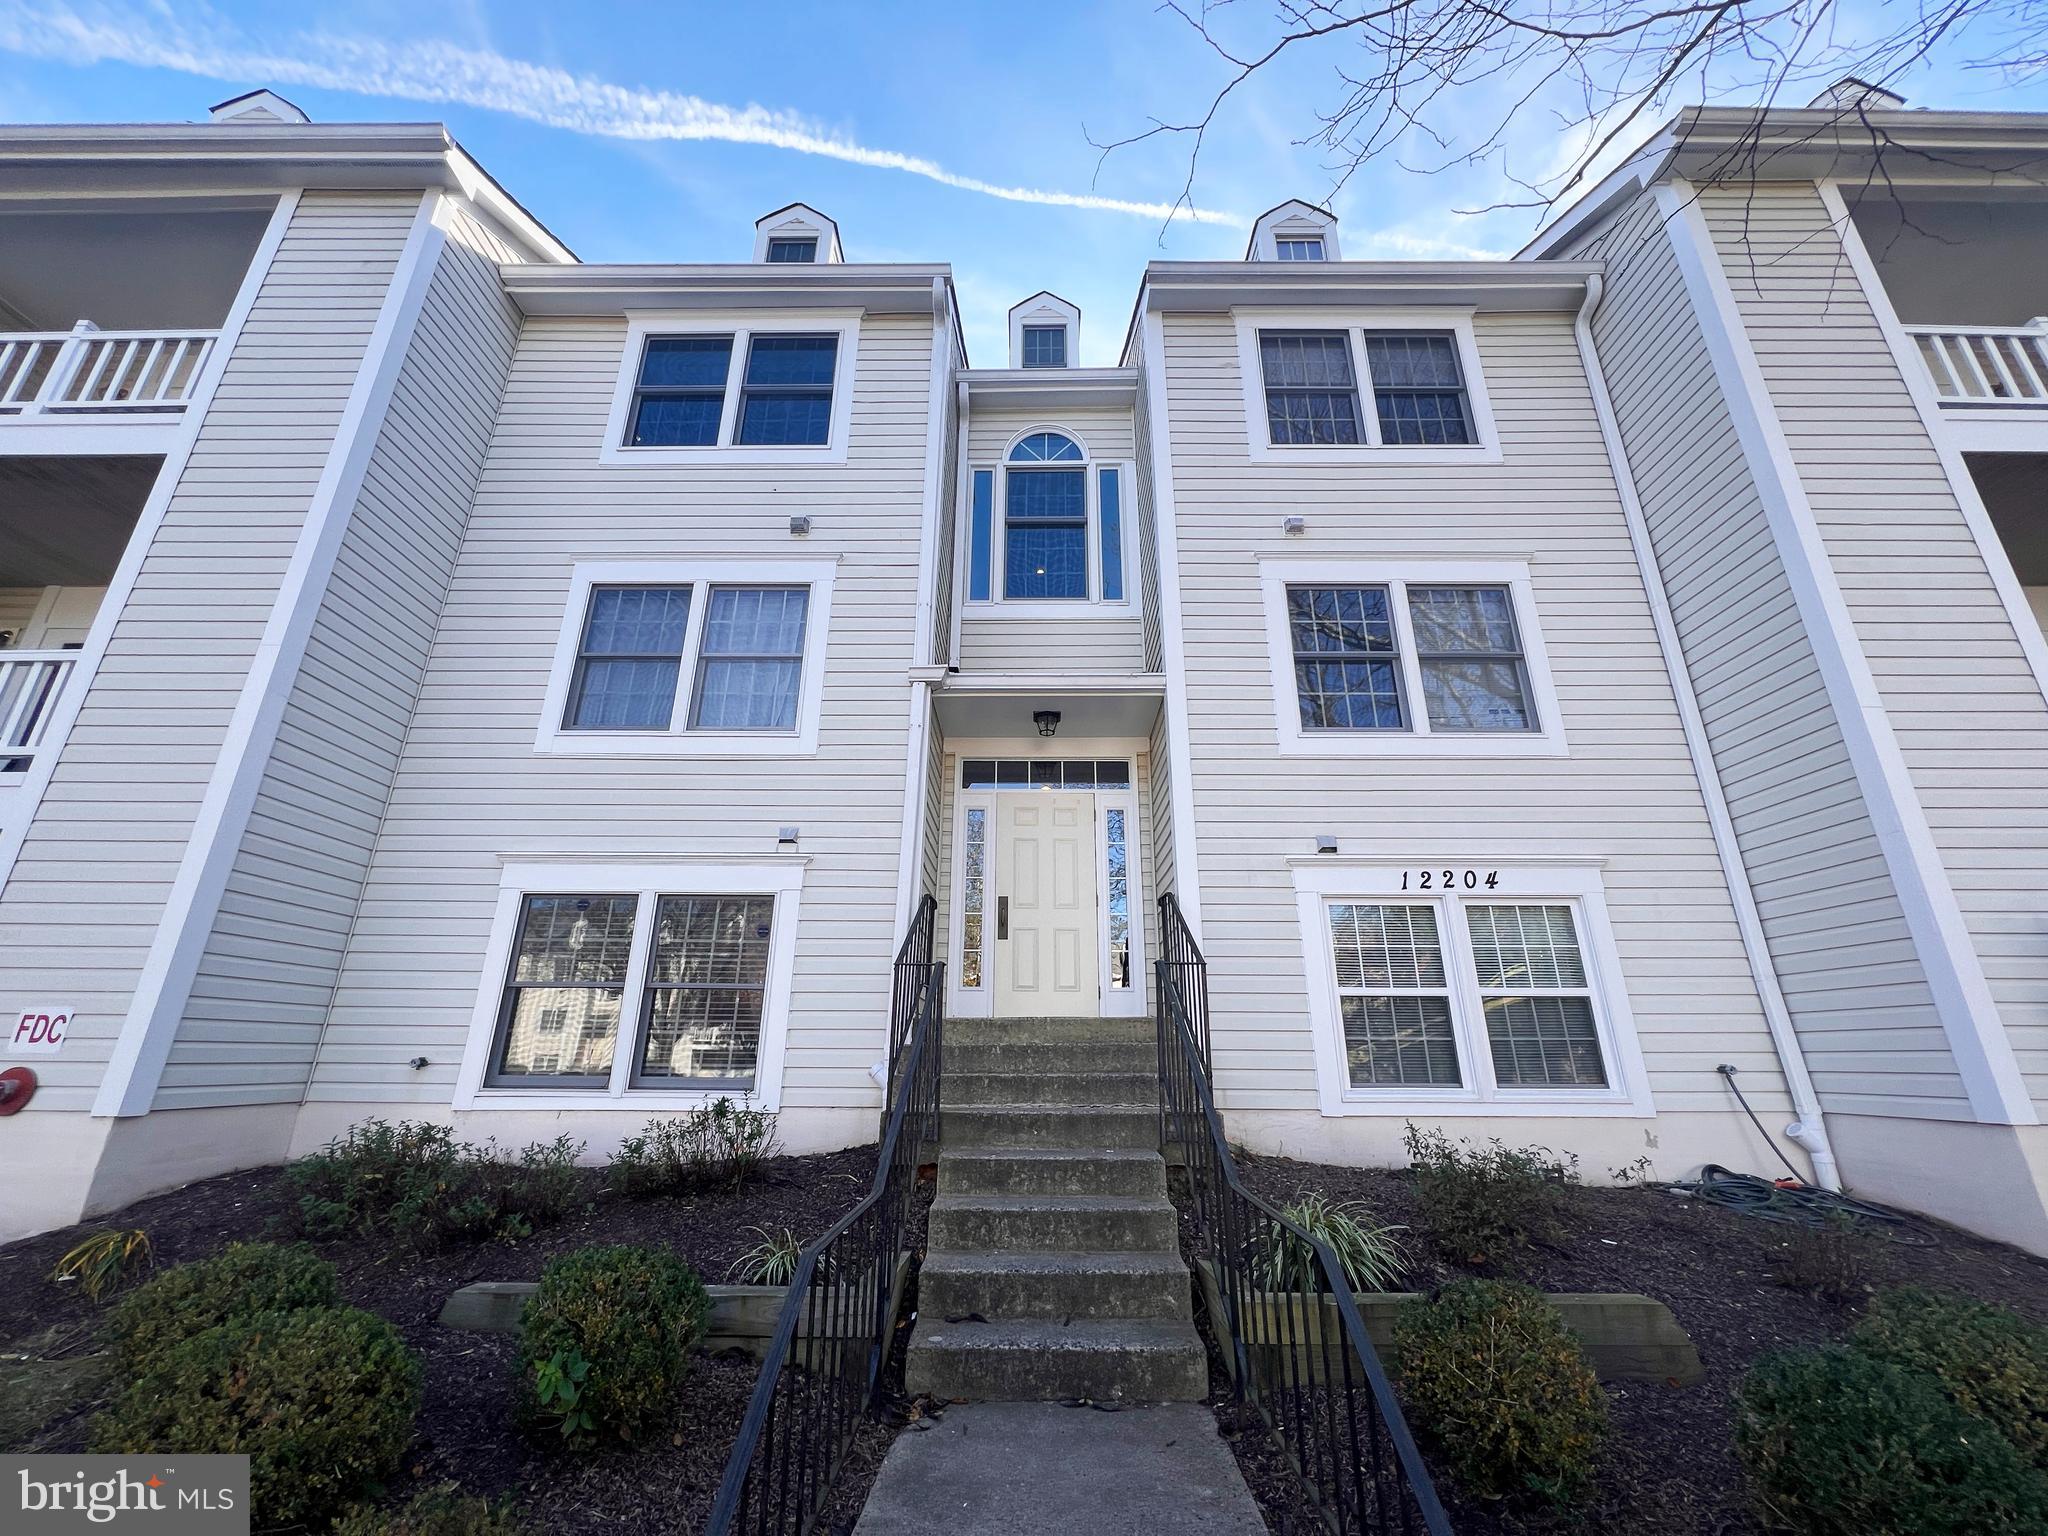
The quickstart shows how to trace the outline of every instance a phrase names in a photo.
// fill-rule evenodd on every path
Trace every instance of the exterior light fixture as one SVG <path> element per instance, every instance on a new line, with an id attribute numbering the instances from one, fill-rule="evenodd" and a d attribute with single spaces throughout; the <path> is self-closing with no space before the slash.
<path id="1" fill-rule="evenodd" d="M 1283 532 L 1290 536 L 1298 536 L 1304 534 L 1306 530 L 1306 522 L 1305 517 L 1298 515 L 1291 515 L 1283 518 L 1282 523 Z"/>
<path id="2" fill-rule="evenodd" d="M 792 536 L 800 537 L 809 535 L 812 529 L 812 519 L 807 515 L 792 515 L 789 521 L 789 530 Z"/>
<path id="3" fill-rule="evenodd" d="M 1047 738 L 1054 736 L 1061 720 L 1061 712 L 1054 710 L 1041 710 L 1033 712 L 1033 720 L 1039 735 Z"/>

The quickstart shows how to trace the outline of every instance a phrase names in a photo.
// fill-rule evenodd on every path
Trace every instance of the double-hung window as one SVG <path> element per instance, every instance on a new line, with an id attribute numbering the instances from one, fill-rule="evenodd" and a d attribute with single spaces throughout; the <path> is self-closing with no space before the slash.
<path id="1" fill-rule="evenodd" d="M 1048 326 L 1026 325 L 1022 327 L 1022 348 L 1021 365 L 1026 368 L 1062 368 L 1067 366 L 1067 332 L 1065 326 Z"/>
<path id="2" fill-rule="evenodd" d="M 1498 452 L 1490 413 L 1479 378 L 1470 318 L 1461 314 L 1392 312 L 1366 323 L 1334 324 L 1311 314 L 1281 316 L 1247 310 L 1239 313 L 1240 361 L 1245 373 L 1252 457 L 1308 461 L 1325 455 L 1369 461 L 1382 455 L 1439 462 L 1490 462 Z M 1283 261 L 1320 258 L 1283 255 Z"/>
<path id="3" fill-rule="evenodd" d="M 602 457 L 608 463 L 690 461 L 711 456 L 741 462 L 839 462 L 845 454 L 858 319 L 791 315 L 773 320 L 736 317 L 727 323 L 634 321 L 630 324 L 618 394 Z"/>
<path id="4" fill-rule="evenodd" d="M 537 745 L 544 751 L 665 753 L 710 750 L 751 755 L 815 751 L 824 627 L 828 620 L 832 569 L 826 563 L 763 561 L 577 567 Z"/>
<path id="5" fill-rule="evenodd" d="M 1039 430 L 1026 433 L 1011 446 L 1000 468 L 974 469 L 967 546 L 967 596 L 970 601 L 1124 604 L 1127 600 L 1121 465 L 1093 464 L 1077 439 L 1057 431 Z"/>
<path id="6" fill-rule="evenodd" d="M 1300 859 L 1295 870 L 1319 1024 L 1325 1099 L 1349 1112 L 1462 1099 L 1527 1106 L 1563 1103 L 1639 1108 L 1644 1096 L 1640 1057 L 1621 990 L 1597 871 L 1592 868 L 1489 867 L 1483 863 L 1358 867 Z"/>
<path id="7" fill-rule="evenodd" d="M 1319 262 L 1326 259 L 1325 246 L 1321 237 L 1280 237 L 1275 240 L 1276 258 L 1283 262 Z"/>
<path id="8" fill-rule="evenodd" d="M 1375 750 L 1371 743 L 1400 750 L 1534 752 L 1563 750 L 1546 667 L 1534 635 L 1533 602 L 1525 568 L 1495 565 L 1383 567 L 1275 562 L 1263 568 L 1282 751 Z"/>
<path id="9" fill-rule="evenodd" d="M 494 956 L 458 1087 L 459 1105 L 483 1095 L 755 1094 L 772 1106 L 778 1090 L 802 868 L 800 860 L 701 862 L 688 866 L 632 861 L 506 867 L 493 940 Z"/>

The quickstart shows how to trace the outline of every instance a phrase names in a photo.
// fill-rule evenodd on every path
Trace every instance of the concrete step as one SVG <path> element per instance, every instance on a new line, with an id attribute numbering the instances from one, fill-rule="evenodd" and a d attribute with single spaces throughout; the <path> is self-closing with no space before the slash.
<path id="1" fill-rule="evenodd" d="M 929 1215 L 929 1245 L 933 1250 L 1090 1251 L 1172 1252 L 1178 1248 L 1175 1213 L 1164 1199 L 1121 1195 L 991 1194 L 941 1194 L 932 1204 Z"/>
<path id="2" fill-rule="evenodd" d="M 943 1042 L 946 1073 L 1003 1072 L 1091 1072 L 1141 1073 L 1157 1077 L 1157 1043 L 1149 1034 L 1144 1040 L 1038 1041 L 1013 1039 L 962 1041 L 948 1035 Z"/>
<path id="3" fill-rule="evenodd" d="M 939 1398 L 996 1401 L 1199 1401 L 1207 1395 L 1207 1363 L 1203 1345 L 1191 1322 L 1158 1320 L 1047 1321 L 948 1324 L 922 1305 L 907 1354 L 907 1391 Z"/>
<path id="4" fill-rule="evenodd" d="M 942 1093 L 945 1105 L 962 1107 L 1042 1105 L 1057 1106 L 1129 1105 L 1154 1107 L 1160 1100 L 1156 1073 L 1064 1070 L 1040 1071 L 949 1071 L 944 1074 Z"/>
<path id="5" fill-rule="evenodd" d="M 1156 1024 L 1149 1018 L 1037 1018 L 949 1019 L 944 1024 L 944 1039 L 949 1043 L 980 1044 L 1024 1041 L 1044 1044 L 1105 1042 L 1127 1044 L 1138 1041 L 1153 1042 L 1156 1051 Z"/>
<path id="6" fill-rule="evenodd" d="M 949 1142 L 941 1152 L 938 1165 L 939 1197 L 1082 1195 L 1166 1198 L 1165 1164 L 1155 1148 L 1063 1146 L 1053 1147 L 992 1144 L 968 1148 Z"/>
<path id="7" fill-rule="evenodd" d="M 1192 1319 L 1191 1276 L 1177 1252 L 1074 1252 L 944 1251 L 929 1248 L 919 1278 L 919 1315 L 938 1320 L 976 1315 L 990 1320 L 1047 1319 Z"/>
<path id="8" fill-rule="evenodd" d="M 1114 1147 L 1135 1150 L 1157 1150 L 1160 1118 L 1155 1108 L 1127 1106 L 1030 1106 L 945 1107 L 942 1112 L 941 1140 L 948 1147 L 1025 1146 L 1056 1147 Z"/>

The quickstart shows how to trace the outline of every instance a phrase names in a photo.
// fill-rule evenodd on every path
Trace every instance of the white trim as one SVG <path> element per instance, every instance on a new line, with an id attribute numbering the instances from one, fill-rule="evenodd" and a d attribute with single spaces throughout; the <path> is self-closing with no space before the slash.
<path id="1" fill-rule="evenodd" d="M 49 716 L 40 747 L 20 782 L 8 792 L 11 817 L 0 831 L 0 893 L 4 891 L 39 804 L 158 531 L 168 511 L 249 314 L 258 297 L 296 211 L 301 194 L 293 189 L 276 198 L 267 226 L 255 248 L 206 366 L 206 373 L 194 389 L 183 417 L 163 444 L 164 459 L 120 557 L 67 682 Z"/>
<path id="2" fill-rule="evenodd" d="M 1943 466 L 1962 515 L 1975 540 L 1988 573 L 2044 699 L 2048 699 L 2048 638 L 2043 633 L 1962 454 L 1966 445 L 1954 431 L 1955 416 L 1943 412 L 1923 358 L 1905 332 L 1878 271 L 1841 194 L 1839 182 L 1818 183 L 1819 197 L 1841 240 L 1846 257 L 1861 283 L 1868 303 L 1927 434 Z"/>
<path id="3" fill-rule="evenodd" d="M 1587 296 L 1574 321 L 1574 332 L 1615 483 L 1689 755 L 1751 973 L 1797 1119 L 1785 1133 L 1810 1153 L 1817 1181 L 1826 1189 L 1841 1190 L 1842 1181 L 1799 1037 L 1780 985 L 1738 837 L 1712 754 L 1711 740 L 1702 716 L 1621 431 L 1592 332 L 1592 323 L 1606 292 L 1603 278 L 1596 274 L 1588 278 Z"/>
<path id="4" fill-rule="evenodd" d="M 1198 846 L 1191 773 L 1192 753 L 1188 720 L 1187 664 L 1179 574 L 1176 498 L 1174 491 L 1171 425 L 1162 322 L 1148 311 L 1140 324 L 1152 464 L 1153 503 L 1160 610 L 1161 659 L 1166 683 L 1165 718 L 1173 847 L 1177 885 L 1174 894 L 1181 913 L 1198 942 L 1203 931 Z"/>
<path id="5" fill-rule="evenodd" d="M 945 418 L 953 355 L 950 312 L 943 279 L 934 279 L 932 342 L 925 465 L 920 513 L 920 542 L 907 725 L 904 803 L 900 827 L 895 932 L 899 943 L 908 930 L 922 886 L 922 859 L 925 827 L 924 802 L 928 792 L 928 733 L 931 727 L 931 686 L 915 674 L 931 663 L 935 617 L 937 532 L 947 493 L 940 481 L 945 431 Z"/>
<path id="6" fill-rule="evenodd" d="M 781 1107 L 797 929 L 807 861 L 801 858 L 671 854 L 652 859 L 504 856 L 497 902 L 452 1104 L 455 1110 L 608 1108 L 642 1111 L 698 1108 L 724 1096 L 771 1112 Z M 637 1047 L 654 900 L 661 895 L 767 895 L 773 898 L 772 932 L 754 1089 L 633 1087 L 630 1078 Z M 633 950 L 625 978 L 611 1080 L 607 1088 L 505 1088 L 486 1085 L 519 916 L 526 896 L 581 893 L 635 895 Z"/>
<path id="7" fill-rule="evenodd" d="M 1269 670 L 1279 755 L 1295 757 L 1429 756 L 1491 758 L 1569 755 L 1527 565 L 1519 562 L 1372 560 L 1325 557 L 1259 561 L 1258 576 L 1265 616 Z M 1527 704 L 1537 728 L 1523 731 L 1431 731 L 1423 698 L 1421 671 L 1405 594 L 1409 585 L 1504 586 L 1509 590 L 1528 683 Z M 1301 725 L 1285 593 L 1290 584 L 1388 586 L 1407 726 L 1400 730 L 1308 730 Z"/>
<path id="8" fill-rule="evenodd" d="M 627 328 L 598 461 L 609 466 L 693 464 L 740 465 L 838 465 L 847 462 L 861 314 L 858 310 L 628 311 Z M 829 334 L 838 337 L 828 441 L 821 445 L 742 445 L 734 442 L 749 345 L 754 335 Z M 703 446 L 629 446 L 624 440 L 646 342 L 650 338 L 697 334 L 730 335 L 732 339 L 717 443 Z"/>
<path id="9" fill-rule="evenodd" d="M 1034 366 L 1029 372 L 1057 374 L 1080 366 L 1078 352 L 1081 311 L 1077 306 L 1048 291 L 1041 291 L 1011 308 L 1007 316 L 1009 368 L 1023 371 L 1023 331 L 1028 326 L 1034 329 L 1061 329 L 1064 333 L 1065 359 L 1058 367 Z"/>
<path id="10" fill-rule="evenodd" d="M 1329 211 L 1299 199 L 1291 199 L 1265 212 L 1255 221 L 1246 256 L 1247 261 L 1278 262 L 1277 242 L 1282 239 L 1319 239 L 1323 245 L 1323 261 L 1333 262 L 1341 259 L 1338 220 Z"/>
<path id="11" fill-rule="evenodd" d="M 201 401 L 194 397 L 178 410 L 147 419 L 84 415 L 73 417 L 50 415 L 0 417 L 0 457 L 75 455 L 94 456 L 172 455 L 177 448 L 181 418 L 201 408 Z"/>
<path id="12" fill-rule="evenodd" d="M 2008 408 L 1957 406 L 1940 406 L 1941 419 L 1946 430 L 1936 438 L 1938 447 L 1969 453 L 2048 453 L 2048 420 L 2041 417 L 2038 403 Z"/>
<path id="13" fill-rule="evenodd" d="M 1475 335 L 1471 306 L 1434 308 L 1298 310 L 1240 307 L 1231 310 L 1236 329 L 1248 457 L 1256 463 L 1434 465 L 1501 463 L 1502 454 Z M 1467 445 L 1389 445 L 1382 441 L 1363 334 L 1390 331 L 1450 332 L 1456 345 L 1476 441 Z M 1364 442 L 1358 445 L 1274 444 L 1270 438 L 1259 337 L 1263 330 L 1344 332 L 1349 346 Z"/>
<path id="14" fill-rule="evenodd" d="M 1828 556 L 1787 440 L 1693 187 L 1674 180 L 1656 187 L 1658 204 L 1767 520 L 1930 988 L 1973 1113 L 1981 1123 L 2039 1124 L 1874 678 Z"/>
<path id="15" fill-rule="evenodd" d="M 362 357 L 289 562 L 228 726 L 155 935 L 96 1097 L 94 1114 L 132 1116 L 149 1111 L 246 829 L 334 562 L 348 524 L 446 236 L 442 221 L 453 206 L 441 192 L 423 194 Z"/>
<path id="16" fill-rule="evenodd" d="M 770 241 L 813 239 L 818 243 L 814 261 L 808 265 L 840 265 L 844 261 L 837 223 L 818 210 L 802 203 L 795 203 L 765 215 L 754 222 L 756 237 L 753 261 L 767 265 Z"/>
<path id="17" fill-rule="evenodd" d="M 1650 1117 L 1655 1108 L 1628 999 L 1596 861 L 1324 856 L 1291 861 L 1317 1066 L 1319 1107 L 1324 1116 L 1458 1115 L 1480 1110 L 1488 1117 Z M 1358 1089 L 1350 1087 L 1327 915 L 1331 901 L 1428 905 L 1436 909 L 1463 1083 L 1458 1089 Z M 1480 905 L 1568 904 L 1572 907 L 1610 1087 L 1598 1090 L 1500 1088 L 1494 1081 L 1482 1002 L 1462 904 Z M 1420 891 L 1412 876 L 1448 865 L 1497 875 L 1495 888 Z"/>
<path id="18" fill-rule="evenodd" d="M 741 759 L 816 755 L 836 562 L 830 559 L 761 559 L 752 560 L 614 561 L 578 563 L 571 568 L 558 639 L 535 738 L 534 752 L 562 756 L 717 757 Z M 671 725 L 666 731 L 568 730 L 562 726 L 593 586 L 660 586 L 691 586 L 692 592 Z M 697 729 L 689 726 L 710 587 L 725 585 L 801 585 L 809 587 L 795 729 L 786 732 Z"/>

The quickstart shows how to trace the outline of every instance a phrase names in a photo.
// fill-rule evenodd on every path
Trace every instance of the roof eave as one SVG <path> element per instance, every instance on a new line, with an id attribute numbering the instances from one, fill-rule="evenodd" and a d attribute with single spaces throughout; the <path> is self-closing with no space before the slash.
<path id="1" fill-rule="evenodd" d="M 509 264 L 499 268 L 506 291 L 526 315 L 622 315 L 631 311 L 751 308 L 840 310 L 859 309 L 869 313 L 933 315 L 936 284 L 951 290 L 951 269 L 945 265 L 835 264 L 777 266 L 749 263 L 672 265 L 587 264 L 572 266 Z"/>

